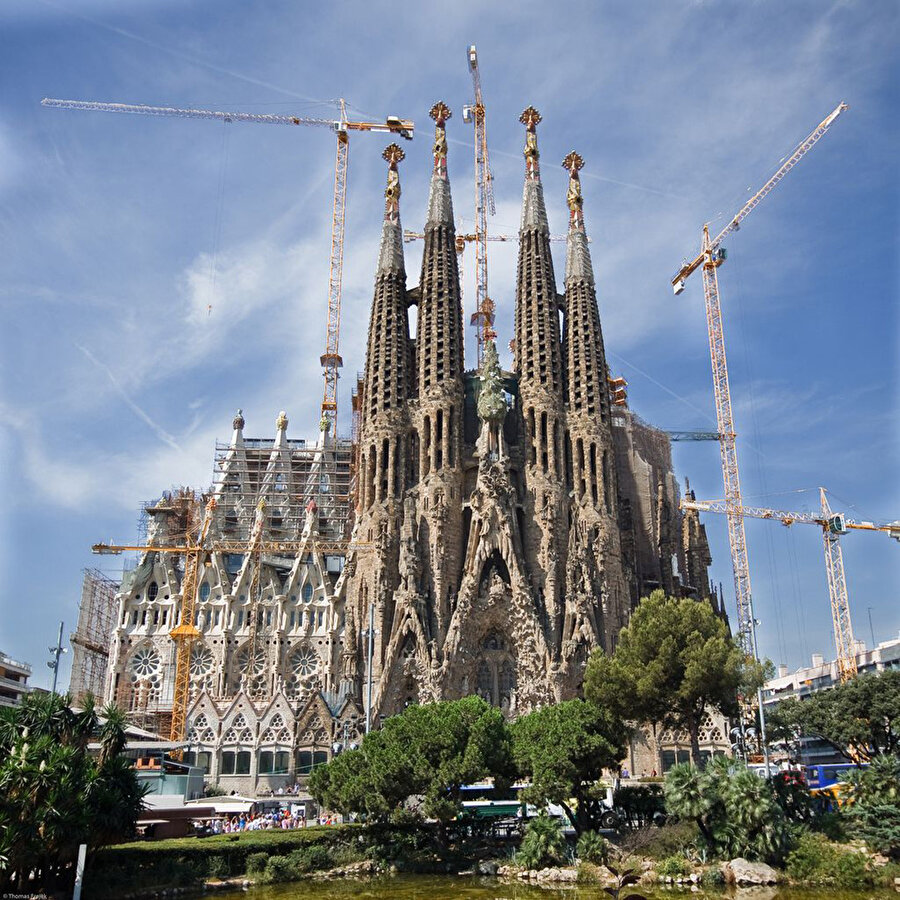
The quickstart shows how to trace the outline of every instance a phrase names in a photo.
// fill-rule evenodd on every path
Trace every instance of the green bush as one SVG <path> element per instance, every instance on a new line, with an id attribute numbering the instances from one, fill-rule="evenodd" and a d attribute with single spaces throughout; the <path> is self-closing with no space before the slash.
<path id="1" fill-rule="evenodd" d="M 686 861 L 683 857 L 672 855 L 661 861 L 656 867 L 657 875 L 661 877 L 678 877 L 686 875 L 691 870 Z"/>
<path id="2" fill-rule="evenodd" d="M 269 858 L 269 854 L 265 852 L 257 852 L 248 855 L 246 859 L 246 874 L 256 876 L 261 875 L 265 870 Z"/>
<path id="3" fill-rule="evenodd" d="M 262 879 L 263 883 L 275 883 L 291 881 L 296 877 L 296 869 L 289 857 L 279 856 L 272 856 L 268 861 Z"/>
<path id="4" fill-rule="evenodd" d="M 674 766 L 666 776 L 665 789 L 666 808 L 669 813 L 683 819 L 696 821 L 706 849 L 711 856 L 722 858 L 744 857 L 753 860 L 764 860 L 772 864 L 780 864 L 790 847 L 790 830 L 787 818 L 770 784 L 748 769 L 744 762 L 717 756 L 702 771 L 684 763 Z"/>
<path id="5" fill-rule="evenodd" d="M 813 816 L 809 824 L 812 830 L 823 834 L 830 840 L 837 843 L 842 843 L 847 839 L 846 830 L 846 823 L 843 816 L 840 812 L 830 811 Z"/>
<path id="6" fill-rule="evenodd" d="M 787 856 L 786 871 L 792 879 L 810 884 L 819 884 L 845 888 L 862 888 L 872 883 L 872 876 L 868 869 L 866 857 L 862 854 L 833 843 L 822 834 L 808 832 L 800 835 L 793 850 Z"/>
<path id="7" fill-rule="evenodd" d="M 193 837 L 149 842 L 131 843 L 105 849 L 90 856 L 85 882 L 85 895 L 98 900 L 118 900 L 130 885 L 139 884 L 148 890 L 162 890 L 173 886 L 195 886 L 207 873 L 227 863 L 228 871 L 235 874 L 246 873 L 261 876 L 270 857 L 283 856 L 301 848 L 320 845 L 326 848 L 357 843 L 362 838 L 362 849 L 371 839 L 358 824 L 290 830 L 257 831 L 207 837 L 202 840 Z M 221 858 L 224 863 L 212 862 Z"/>
<path id="8" fill-rule="evenodd" d="M 559 822 L 543 813 L 531 819 L 527 826 L 523 840 L 516 858 L 517 864 L 528 869 L 538 869 L 561 864 L 566 858 L 566 842 Z"/>
<path id="9" fill-rule="evenodd" d="M 217 856 L 212 858 L 208 861 L 207 870 L 207 876 L 213 878 L 226 878 L 231 875 L 228 857 L 224 856 Z"/>
<path id="10" fill-rule="evenodd" d="M 609 859 L 610 851 L 609 843 L 603 836 L 594 831 L 586 831 L 578 839 L 575 853 L 576 857 L 580 860 L 598 865 L 606 865 Z"/>
<path id="11" fill-rule="evenodd" d="M 701 884 L 705 887 L 717 887 L 725 884 L 725 876 L 719 867 L 715 867 L 704 870 L 701 876 Z"/>
<path id="12" fill-rule="evenodd" d="M 332 856 L 328 848 L 320 845 L 313 845 L 293 851 L 289 854 L 288 859 L 298 874 L 303 874 L 316 871 L 326 870 L 332 867 Z"/>
<path id="13" fill-rule="evenodd" d="M 644 856 L 656 860 L 661 860 L 673 855 L 682 854 L 696 843 L 699 833 L 695 823 L 689 822 L 671 822 L 661 827 L 648 827 L 628 834 L 621 842 L 621 848 L 627 853 Z"/>

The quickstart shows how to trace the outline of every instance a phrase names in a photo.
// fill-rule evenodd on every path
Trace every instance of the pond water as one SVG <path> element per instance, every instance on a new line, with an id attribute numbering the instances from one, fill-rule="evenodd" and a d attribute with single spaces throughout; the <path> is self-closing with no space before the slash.
<path id="1" fill-rule="evenodd" d="M 482 877 L 408 876 L 387 876 L 363 880 L 347 879 L 297 882 L 290 884 L 253 887 L 248 890 L 207 895 L 222 900 L 301 900 L 349 900 L 354 897 L 369 900 L 610 900 L 600 886 L 580 886 L 552 889 Z M 784 888 L 725 889 L 692 891 L 684 888 L 649 887 L 640 886 L 622 891 L 624 896 L 636 891 L 651 900 L 698 898 L 702 900 L 816 900 L 886 900 L 899 897 L 896 892 L 884 889 L 869 889 L 862 891 Z"/>

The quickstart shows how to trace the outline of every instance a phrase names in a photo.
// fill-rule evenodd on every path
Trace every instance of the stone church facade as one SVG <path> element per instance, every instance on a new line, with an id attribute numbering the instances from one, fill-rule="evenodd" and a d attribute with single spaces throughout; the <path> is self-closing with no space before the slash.
<path id="1" fill-rule="evenodd" d="M 638 598 L 657 587 L 722 607 L 708 580 L 709 548 L 697 514 L 680 512 L 668 436 L 639 420 L 611 390 L 583 209 L 578 153 L 567 155 L 569 220 L 562 294 L 557 289 L 541 178 L 536 109 L 525 110 L 525 177 L 520 229 L 512 371 L 502 370 L 489 326 L 480 370 L 466 372 L 456 238 L 447 161 L 447 106 L 436 103 L 432 170 L 419 284 L 408 288 L 400 216 L 400 147 L 387 147 L 388 176 L 363 381 L 357 398 L 358 430 L 353 446 L 323 432 L 315 445 L 287 438 L 287 416 L 279 416 L 274 440 L 245 439 L 243 415 L 235 417 L 232 440 L 218 449 L 216 482 L 208 495 L 173 494 L 150 507 L 150 545 L 169 546 L 211 498 L 208 552 L 198 585 L 196 624 L 202 635 L 192 647 L 189 740 L 192 755 L 225 787 L 248 791 L 291 784 L 338 748 L 360 740 L 367 713 L 372 725 L 414 703 L 478 694 L 511 716 L 579 694 L 586 658 L 597 648 L 610 653 Z M 107 694 L 150 724 L 164 725 L 171 703 L 175 651 L 168 633 L 179 620 L 183 564 L 176 553 L 148 551 L 122 584 Z M 410 335 L 410 307 L 416 306 L 415 336 Z"/>

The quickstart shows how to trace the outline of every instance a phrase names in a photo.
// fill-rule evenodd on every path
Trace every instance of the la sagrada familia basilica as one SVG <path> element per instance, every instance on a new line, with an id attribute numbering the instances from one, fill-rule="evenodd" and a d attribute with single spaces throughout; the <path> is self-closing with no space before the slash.
<path id="1" fill-rule="evenodd" d="M 510 717 L 579 694 L 586 660 L 594 649 L 610 652 L 638 599 L 656 588 L 724 608 L 708 580 L 709 547 L 696 513 L 681 513 L 668 436 L 633 415 L 607 367 L 579 177 L 583 162 L 576 152 L 567 155 L 569 220 L 562 294 L 554 272 L 537 137 L 540 114 L 530 106 L 523 114 L 525 170 L 519 241 L 512 370 L 502 370 L 489 322 L 477 371 L 465 370 L 460 283 L 445 131 L 451 111 L 442 102 L 434 105 L 435 141 L 419 284 L 408 288 L 400 217 L 402 149 L 393 144 L 385 150 L 388 174 L 363 377 L 354 396 L 356 425 L 352 442 L 323 432 L 315 443 L 287 437 L 287 415 L 279 415 L 274 439 L 245 438 L 243 414 L 236 415 L 231 441 L 217 446 L 215 482 L 208 493 L 173 492 L 147 508 L 149 549 L 120 585 L 111 640 L 106 692 L 150 726 L 163 727 L 172 709 L 175 649 L 169 633 L 181 618 L 184 557 L 163 550 L 208 508 L 206 545 L 196 584 L 196 638 L 190 651 L 189 756 L 225 787 L 246 791 L 292 783 L 342 745 L 359 740 L 367 717 L 372 727 L 409 704 L 478 694 Z M 721 729 L 709 722 L 708 746 L 722 740 Z M 415 305 L 415 336 L 410 335 L 410 309 Z"/>

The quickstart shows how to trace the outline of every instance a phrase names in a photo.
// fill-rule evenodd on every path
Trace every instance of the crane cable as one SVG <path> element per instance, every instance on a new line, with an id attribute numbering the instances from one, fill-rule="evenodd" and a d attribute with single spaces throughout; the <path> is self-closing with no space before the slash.
<path id="1" fill-rule="evenodd" d="M 223 211 L 227 165 L 229 152 L 229 120 L 223 120 L 222 143 L 220 154 L 220 168 L 217 191 L 214 220 L 213 239 L 213 250 L 210 262 L 210 292 L 207 307 L 207 316 L 211 315 L 214 300 L 216 295 L 218 267 L 218 256 L 222 230 Z"/>

